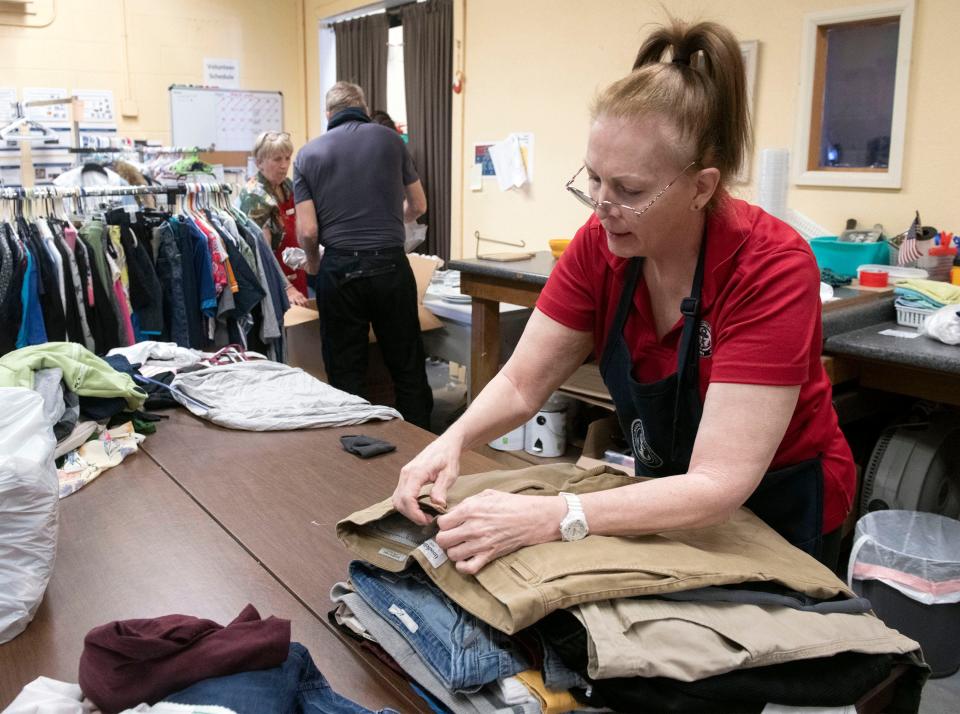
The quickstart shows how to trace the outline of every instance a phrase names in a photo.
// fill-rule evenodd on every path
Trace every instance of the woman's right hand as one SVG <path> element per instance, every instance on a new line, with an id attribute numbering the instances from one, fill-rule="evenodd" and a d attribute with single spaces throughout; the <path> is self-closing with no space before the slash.
<path id="1" fill-rule="evenodd" d="M 428 483 L 434 483 L 430 496 L 432 502 L 441 507 L 446 507 L 446 496 L 448 488 L 455 482 L 459 475 L 459 465 L 461 446 L 449 438 L 441 437 L 435 440 L 406 465 L 401 470 L 398 484 L 392 496 L 393 505 L 397 510 L 419 525 L 426 525 L 434 520 L 420 509 L 418 497 L 423 486 Z"/>

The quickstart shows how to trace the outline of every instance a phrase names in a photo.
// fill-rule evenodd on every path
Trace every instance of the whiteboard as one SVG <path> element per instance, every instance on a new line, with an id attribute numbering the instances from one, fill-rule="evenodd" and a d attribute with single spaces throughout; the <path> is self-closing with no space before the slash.
<path id="1" fill-rule="evenodd" d="M 278 131 L 283 130 L 283 97 L 280 91 L 255 91 L 194 87 L 183 85 L 172 85 L 169 89 L 171 113 L 172 144 L 179 147 L 207 147 L 213 145 L 217 151 L 252 151 L 256 136 L 263 131 L 271 130 Z"/>

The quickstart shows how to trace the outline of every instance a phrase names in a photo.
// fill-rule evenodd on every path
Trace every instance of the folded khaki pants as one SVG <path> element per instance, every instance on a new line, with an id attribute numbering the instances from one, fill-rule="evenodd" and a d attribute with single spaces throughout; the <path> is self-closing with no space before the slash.
<path id="1" fill-rule="evenodd" d="M 718 602 L 680 602 L 650 598 L 633 599 L 627 598 L 583 604 L 570 609 L 586 628 L 588 645 L 588 675 L 595 679 L 622 677 L 664 677 L 689 682 L 743 668 L 757 667 L 851 652 L 870 654 L 903 654 L 919 650 L 919 644 L 890 628 L 872 614 L 827 614 L 800 611 L 789 607 Z"/>
<path id="2" fill-rule="evenodd" d="M 443 592 L 465 609 L 505 633 L 512 633 L 536 622 L 553 610 L 588 602 L 753 581 L 773 582 L 816 598 L 828 599 L 838 595 L 855 596 L 829 569 L 791 545 L 748 510 L 741 508 L 724 524 L 706 528 L 635 537 L 590 536 L 575 542 L 557 541 L 525 547 L 491 562 L 475 576 L 460 574 L 433 539 L 436 527 L 419 527 L 394 510 L 389 499 L 355 513 L 337 524 L 337 535 L 354 554 L 382 568 L 398 573 L 414 558 Z M 636 484 L 636 479 L 599 467 L 584 471 L 572 465 L 551 465 L 460 477 L 447 494 L 450 507 L 487 488 L 520 494 L 554 496 L 563 491 L 581 494 Z M 420 502 L 428 505 L 430 484 L 421 491 Z"/>

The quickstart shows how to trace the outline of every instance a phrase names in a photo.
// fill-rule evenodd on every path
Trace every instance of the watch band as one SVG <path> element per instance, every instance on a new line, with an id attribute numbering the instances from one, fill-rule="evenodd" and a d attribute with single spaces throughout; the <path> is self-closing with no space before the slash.
<path id="1" fill-rule="evenodd" d="M 564 497 L 568 507 L 568 513 L 583 515 L 583 508 L 579 496 L 568 492 L 561 492 L 560 495 Z"/>

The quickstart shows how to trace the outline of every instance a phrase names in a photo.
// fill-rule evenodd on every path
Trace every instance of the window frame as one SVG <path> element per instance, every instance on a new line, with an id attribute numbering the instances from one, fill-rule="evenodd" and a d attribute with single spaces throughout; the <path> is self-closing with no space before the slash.
<path id="1" fill-rule="evenodd" d="M 794 183 L 801 186 L 830 186 L 864 188 L 901 189 L 909 76 L 911 62 L 913 23 L 915 0 L 896 0 L 881 4 L 848 8 L 805 14 L 801 52 L 800 111 L 795 140 Z M 887 169 L 861 168 L 811 168 L 812 129 L 822 124 L 813 118 L 813 109 L 823 107 L 823 78 L 826 70 L 818 66 L 818 59 L 822 56 L 817 47 L 823 42 L 821 28 L 841 24 L 876 21 L 895 17 L 899 19 L 898 47 L 895 73 L 889 161 Z M 815 92 L 819 92 L 819 98 L 815 98 Z"/>

